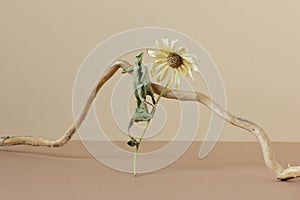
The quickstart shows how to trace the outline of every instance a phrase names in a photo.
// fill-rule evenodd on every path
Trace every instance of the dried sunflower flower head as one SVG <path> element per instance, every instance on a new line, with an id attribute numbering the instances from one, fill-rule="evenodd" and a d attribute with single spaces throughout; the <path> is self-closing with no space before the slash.
<path id="1" fill-rule="evenodd" d="M 176 47 L 177 40 L 176 39 L 169 41 L 168 37 L 163 37 L 161 45 L 157 40 L 155 41 L 156 45 L 156 50 L 150 49 L 148 51 L 148 55 L 156 59 L 153 63 L 153 65 L 151 73 L 153 77 L 155 77 L 158 82 L 162 82 L 168 85 L 169 88 L 178 88 L 180 84 L 180 80 L 181 76 L 190 76 L 194 80 L 193 76 L 192 71 L 199 72 L 199 70 L 196 66 L 198 62 L 196 57 L 189 52 L 186 48 L 182 47 Z"/>

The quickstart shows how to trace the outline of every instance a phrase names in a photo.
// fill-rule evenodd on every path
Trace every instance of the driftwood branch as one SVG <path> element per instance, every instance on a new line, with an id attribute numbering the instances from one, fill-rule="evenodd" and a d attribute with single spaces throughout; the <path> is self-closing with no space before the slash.
<path id="1" fill-rule="evenodd" d="M 260 144 L 266 166 L 271 170 L 276 178 L 283 181 L 295 178 L 300 177 L 300 166 L 295 166 L 284 169 L 277 161 L 273 152 L 271 142 L 267 135 L 261 127 L 250 121 L 242 118 L 237 117 L 226 111 L 210 98 L 206 95 L 199 92 L 172 90 L 167 89 L 163 94 L 163 97 L 183 101 L 196 101 L 204 105 L 219 116 L 231 124 L 244 129 L 255 135 Z M 99 80 L 88 99 L 80 114 L 73 124 L 64 134 L 61 138 L 54 140 L 44 138 L 27 136 L 8 136 L 0 138 L 0 146 L 25 145 L 53 147 L 61 147 L 70 141 L 72 137 L 77 131 L 86 117 L 95 99 L 98 92 L 101 88 L 115 73 L 120 68 L 125 68 L 131 65 L 127 61 L 118 60 L 108 68 Z M 151 83 L 154 93 L 159 95 L 164 89 L 164 87 L 154 83 Z"/>

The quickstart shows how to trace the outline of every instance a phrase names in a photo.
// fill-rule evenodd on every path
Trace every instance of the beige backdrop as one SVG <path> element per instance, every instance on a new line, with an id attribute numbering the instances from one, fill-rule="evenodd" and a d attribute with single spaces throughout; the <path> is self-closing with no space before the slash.
<path id="1" fill-rule="evenodd" d="M 300 49 L 300 1 L 262 1 L 258 0 L 250 1 L 193 1 L 189 0 L 181 1 L 164 1 L 158 0 L 144 1 L 69 1 L 65 0 L 55 1 L 50 0 L 38 1 L 14 1 L 2 0 L 0 4 L 0 94 L 0 135 L 15 134 L 21 134 L 40 135 L 55 138 L 59 137 L 72 121 L 72 88 L 76 73 L 82 61 L 93 47 L 109 36 L 128 29 L 145 26 L 158 26 L 174 29 L 188 34 L 204 46 L 218 65 L 223 77 L 226 89 L 228 102 L 228 109 L 234 113 L 250 119 L 259 124 L 265 129 L 273 141 L 300 141 L 300 129 L 298 116 L 300 112 L 300 91 L 299 87 L 300 69 L 299 53 Z M 255 140 L 252 136 L 242 130 L 226 125 L 220 139 L 228 141 Z M 97 109 L 109 112 L 107 98 L 114 81 L 103 88 L 102 97 L 97 99 Z M 202 140 L 208 125 L 210 114 L 202 105 L 201 110 L 202 120 L 197 139 Z M 111 137 L 115 139 L 124 138 L 108 117 L 107 122 L 113 133 Z M 155 139 L 169 139 L 172 135 L 171 127 L 167 126 L 163 133 Z M 175 123 L 177 118 L 171 114 L 168 123 Z M 199 83 L 199 89 L 207 93 L 205 88 Z M 171 107 L 167 112 L 172 112 Z"/>

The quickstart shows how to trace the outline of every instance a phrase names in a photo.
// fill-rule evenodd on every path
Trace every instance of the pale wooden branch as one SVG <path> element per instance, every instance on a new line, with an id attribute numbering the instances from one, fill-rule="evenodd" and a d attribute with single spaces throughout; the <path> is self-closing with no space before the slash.
<path id="1" fill-rule="evenodd" d="M 228 122 L 233 125 L 244 129 L 255 135 L 260 144 L 266 166 L 270 169 L 277 178 L 284 181 L 295 178 L 300 177 L 300 166 L 289 167 L 284 170 L 281 166 L 277 161 L 269 138 L 263 129 L 256 124 L 246 119 L 241 118 L 237 117 L 226 111 L 217 103 L 211 99 L 211 98 L 204 94 L 199 92 L 195 92 L 174 90 L 167 90 L 163 95 L 164 98 L 174 99 L 182 101 L 196 101 L 204 105 L 219 116 Z M 152 87 L 155 94 L 160 94 L 164 87 L 156 84 L 152 83 Z"/>
<path id="2" fill-rule="evenodd" d="M 98 92 L 101 88 L 115 73 L 119 68 L 125 68 L 131 65 L 128 62 L 120 60 L 119 60 L 115 62 L 104 72 L 104 73 L 100 78 L 95 87 L 90 94 L 88 99 L 85 104 L 77 119 L 75 121 L 73 125 L 65 132 L 63 136 L 56 140 L 48 139 L 39 137 L 25 136 L 11 136 L 1 137 L 0 140 L 0 146 L 24 145 L 38 146 L 55 147 L 61 147 L 71 140 L 72 137 L 77 131 L 86 117 L 95 99 Z"/>
<path id="3" fill-rule="evenodd" d="M 163 97 L 183 101 L 196 101 L 204 105 L 219 116 L 231 124 L 244 129 L 255 135 L 260 144 L 266 166 L 271 170 L 276 178 L 283 181 L 295 178 L 300 177 L 300 166 L 295 166 L 284 169 L 277 161 L 274 154 L 270 140 L 262 128 L 250 121 L 242 118 L 237 117 L 226 111 L 218 104 L 206 95 L 199 92 L 184 91 L 176 90 L 168 90 L 163 93 Z M 125 68 L 131 65 L 127 61 L 118 60 L 111 65 L 100 78 L 94 89 L 92 91 L 82 111 L 74 123 L 65 133 L 61 138 L 54 140 L 44 138 L 27 136 L 8 136 L 0 138 L 0 146 L 23 145 L 57 147 L 61 147 L 67 143 L 77 131 L 86 117 L 89 110 L 93 103 L 98 92 L 101 88 L 115 73 L 120 68 Z M 154 93 L 159 95 L 164 89 L 164 87 L 154 83 L 151 83 Z"/>

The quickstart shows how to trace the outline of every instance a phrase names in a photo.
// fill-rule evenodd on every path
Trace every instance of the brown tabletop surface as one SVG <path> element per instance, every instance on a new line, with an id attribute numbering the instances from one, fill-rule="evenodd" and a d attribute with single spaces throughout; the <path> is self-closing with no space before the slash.
<path id="1" fill-rule="evenodd" d="M 138 199 L 146 200 L 151 199 L 235 199 L 239 200 L 256 199 L 268 200 L 281 199 L 287 200 L 300 198 L 300 179 L 285 182 L 277 181 L 269 171 L 264 164 L 259 144 L 255 142 L 219 142 L 209 156 L 202 160 L 198 160 L 198 153 L 201 142 L 195 142 L 183 156 L 170 166 L 158 171 L 134 177 L 130 174 L 116 171 L 105 166 L 91 156 L 85 149 L 80 141 L 72 141 L 64 147 L 49 149 L 50 148 L 24 146 L 2 147 L 0 151 L 0 182 L 1 200 L 28 199 L 32 200 L 39 199 L 43 200 L 50 199 Z M 273 143 L 275 152 L 279 161 L 283 166 L 300 164 L 300 143 Z M 147 141 L 144 146 L 158 145 Z"/>

